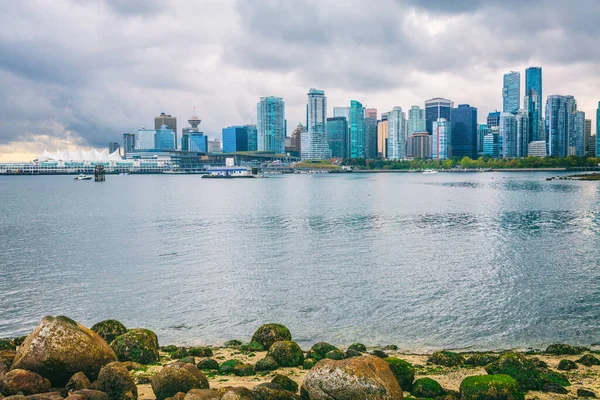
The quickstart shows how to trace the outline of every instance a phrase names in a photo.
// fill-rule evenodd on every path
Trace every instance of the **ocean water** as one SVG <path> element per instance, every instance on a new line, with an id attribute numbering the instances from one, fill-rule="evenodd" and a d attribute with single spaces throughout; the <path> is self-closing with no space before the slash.
<path id="1" fill-rule="evenodd" d="M 103 319 L 116 318 L 129 327 L 148 327 L 157 333 L 161 344 L 218 344 L 233 338 L 248 340 L 256 328 L 267 321 L 284 323 L 303 347 L 322 340 L 341 345 L 359 341 L 369 345 L 397 344 L 403 350 L 422 352 L 437 349 L 499 349 L 545 345 L 556 342 L 591 345 L 600 337 L 600 187 L 597 182 L 545 181 L 546 173 L 441 173 L 436 175 L 398 174 L 291 175 L 252 180 L 204 180 L 197 176 L 108 176 L 106 183 L 78 182 L 69 176 L 0 177 L 0 338 L 26 334 L 46 315 L 67 315 L 88 326 Z"/>

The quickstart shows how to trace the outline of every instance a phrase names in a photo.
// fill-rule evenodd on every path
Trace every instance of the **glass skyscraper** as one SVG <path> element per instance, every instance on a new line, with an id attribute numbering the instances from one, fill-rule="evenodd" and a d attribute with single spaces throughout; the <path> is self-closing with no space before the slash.
<path id="1" fill-rule="evenodd" d="M 176 138 L 173 130 L 169 128 L 166 124 L 163 124 L 160 129 L 156 130 L 155 136 L 155 140 L 154 149 L 167 150 L 171 150 L 176 148 L 175 143 Z"/>
<path id="2" fill-rule="evenodd" d="M 520 108 L 520 73 L 512 71 L 509 73 L 504 75 L 504 84 L 502 93 L 503 99 L 503 112 L 507 112 L 511 113 L 516 114 Z"/>
<path id="3" fill-rule="evenodd" d="M 131 153 L 134 152 L 135 148 L 136 136 L 135 134 L 128 133 L 124 133 L 123 136 L 123 149 L 124 151 L 123 156 L 126 156 L 127 153 Z"/>
<path id="4" fill-rule="evenodd" d="M 388 122 L 388 143 L 387 158 L 391 160 L 401 160 L 406 159 L 407 137 L 405 129 L 406 129 L 406 119 L 401 107 L 394 107 L 392 111 L 389 113 Z"/>
<path id="5" fill-rule="evenodd" d="M 569 155 L 574 155 L 582 158 L 585 154 L 585 112 L 576 111 L 573 116 L 574 123 L 570 134 L 569 141 Z"/>
<path id="6" fill-rule="evenodd" d="M 488 115 L 487 120 L 487 124 L 488 128 L 499 127 L 500 121 L 500 114 L 502 114 L 498 111 L 494 111 L 496 112 L 490 112 Z"/>
<path id="7" fill-rule="evenodd" d="M 574 129 L 574 118 L 577 107 L 575 99 L 573 96 L 552 95 L 547 97 L 546 110 L 546 130 L 548 155 L 551 156 L 565 157 L 569 155 L 569 147 L 572 142 L 570 138 Z"/>
<path id="8" fill-rule="evenodd" d="M 366 139 L 365 135 L 364 112 L 364 108 L 361 103 L 355 100 L 351 101 L 349 116 L 349 154 L 350 158 L 365 158 L 365 143 Z"/>
<path id="9" fill-rule="evenodd" d="M 258 151 L 263 151 L 274 152 L 279 154 L 283 154 L 285 149 L 285 104 L 282 98 L 270 96 L 268 97 L 261 97 L 257 107 L 257 147 Z"/>
<path id="10" fill-rule="evenodd" d="M 434 133 L 432 127 L 433 123 L 439 121 L 437 120 L 441 118 L 445 119 L 447 123 L 451 123 L 451 110 L 453 106 L 453 102 L 451 100 L 440 98 L 432 98 L 432 99 L 425 101 L 426 127 L 426 131 L 430 134 Z"/>
<path id="11" fill-rule="evenodd" d="M 467 104 L 462 104 L 451 110 L 451 132 L 452 156 L 460 158 L 469 157 L 473 159 L 477 159 L 477 108 L 471 106 Z"/>
<path id="12" fill-rule="evenodd" d="M 451 157 L 451 140 L 450 123 L 444 118 L 440 118 L 432 123 L 433 136 L 432 145 L 432 159 L 443 160 L 447 159 Z"/>
<path id="13" fill-rule="evenodd" d="M 247 148 L 248 146 L 248 151 L 257 151 L 257 126 L 255 125 L 245 125 L 246 130 L 247 130 L 248 141 Z"/>
<path id="14" fill-rule="evenodd" d="M 247 127 L 243 126 L 231 126 L 233 127 L 222 128 L 222 149 L 224 153 L 229 153 L 243 151 L 248 151 L 248 132 Z"/>
<path id="15" fill-rule="evenodd" d="M 377 158 L 378 148 L 377 142 L 378 138 L 377 137 L 378 133 L 377 128 L 378 123 L 377 119 L 370 117 L 365 117 L 364 123 L 365 125 L 365 158 L 371 159 Z M 367 112 L 366 115 L 370 115 Z"/>
<path id="16" fill-rule="evenodd" d="M 156 130 L 148 130 L 143 127 L 137 131 L 135 135 L 135 150 L 148 150 L 155 149 L 155 138 Z"/>
<path id="17" fill-rule="evenodd" d="M 490 129 L 487 124 L 479 124 L 478 126 L 477 143 L 477 149 L 478 155 L 483 154 L 484 150 L 484 136 L 490 133 Z"/>
<path id="18" fill-rule="evenodd" d="M 189 142 L 189 151 L 202 152 L 208 152 L 208 137 L 203 134 L 205 133 L 199 132 L 193 132 L 189 134 L 188 144 Z"/>
<path id="19" fill-rule="evenodd" d="M 500 116 L 499 134 L 502 141 L 502 158 L 514 158 L 518 157 L 517 148 L 518 139 L 516 115 L 510 112 L 503 112 Z"/>
<path id="20" fill-rule="evenodd" d="M 542 103 L 543 99 L 542 88 L 542 67 L 531 67 L 526 69 L 524 109 L 528 112 L 529 123 L 528 124 L 528 141 L 545 141 L 545 129 L 543 125 Z"/>
<path id="21" fill-rule="evenodd" d="M 517 157 L 526 157 L 528 154 L 528 146 L 530 142 L 529 137 L 529 125 L 530 121 L 529 116 L 527 110 L 520 110 L 516 116 L 517 138 Z"/>
<path id="22" fill-rule="evenodd" d="M 420 108 L 419 106 L 414 105 L 408 112 L 408 126 L 407 135 L 410 136 L 415 133 L 421 133 L 426 131 L 426 119 L 425 110 Z"/>
<path id="23" fill-rule="evenodd" d="M 169 129 L 173 130 L 175 147 L 172 148 L 176 150 L 177 134 L 177 118 L 167 114 L 163 112 L 159 116 L 155 117 L 155 131 L 161 129 L 162 125 L 166 125 Z"/>
<path id="24" fill-rule="evenodd" d="M 301 158 L 304 160 L 321 160 L 330 158 L 331 154 L 327 140 L 327 100 L 324 91 L 311 88 L 308 93 L 307 116 L 307 131 L 301 134 Z"/>
<path id="25" fill-rule="evenodd" d="M 331 157 L 336 158 L 347 158 L 348 156 L 347 146 L 348 142 L 348 123 L 345 117 L 335 117 L 327 119 L 327 139 L 330 151 L 331 151 Z"/>

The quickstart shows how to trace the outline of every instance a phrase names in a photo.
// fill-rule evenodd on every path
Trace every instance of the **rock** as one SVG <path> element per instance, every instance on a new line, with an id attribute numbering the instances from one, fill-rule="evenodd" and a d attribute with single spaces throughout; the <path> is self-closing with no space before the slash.
<path id="1" fill-rule="evenodd" d="M 0 350 L 15 350 L 16 348 L 10 339 L 0 339 Z"/>
<path id="2" fill-rule="evenodd" d="M 207 358 L 202 360 L 197 364 L 197 368 L 201 370 L 217 370 L 219 369 L 219 365 L 217 361 L 213 359 L 209 358 Z"/>
<path id="3" fill-rule="evenodd" d="M 239 348 L 242 344 L 242 342 L 238 340 L 234 339 L 232 340 L 230 340 L 224 343 L 224 346 L 227 348 Z"/>
<path id="4" fill-rule="evenodd" d="M 339 350 L 333 350 L 326 353 L 325 358 L 336 360 L 341 360 L 346 358 L 346 357 L 345 353 Z"/>
<path id="5" fill-rule="evenodd" d="M 500 357 L 487 353 L 476 353 L 467 358 L 464 363 L 466 365 L 483 367 L 495 361 Z"/>
<path id="6" fill-rule="evenodd" d="M 491 375 L 498 374 L 503 374 L 508 375 L 515 379 L 519 384 L 522 390 L 540 390 L 542 386 L 542 379 L 539 372 L 533 363 L 521 354 L 513 353 L 505 353 L 496 361 L 490 364 L 485 367 L 486 371 Z"/>
<path id="7" fill-rule="evenodd" d="M 394 345 L 387 345 L 381 350 L 388 351 L 396 351 L 398 350 L 398 346 Z"/>
<path id="8" fill-rule="evenodd" d="M 156 336 L 153 332 L 147 329 L 136 328 L 131 330 L 124 334 L 119 336 L 112 341 L 110 345 L 117 356 L 119 361 L 132 361 L 144 364 L 156 362 L 159 360 L 158 343 Z"/>
<path id="9" fill-rule="evenodd" d="M 569 391 L 562 386 L 556 383 L 550 382 L 544 382 L 542 385 L 542 391 L 548 393 L 567 394 Z"/>
<path id="10" fill-rule="evenodd" d="M 186 356 L 179 360 L 179 362 L 194 364 L 196 364 L 196 361 L 194 356 Z"/>
<path id="11" fill-rule="evenodd" d="M 232 374 L 234 370 L 235 366 L 242 363 L 241 361 L 234 359 L 229 360 L 225 361 L 219 365 L 219 373 L 223 375 Z"/>
<path id="12" fill-rule="evenodd" d="M 266 356 L 266 357 L 256 362 L 256 363 L 255 367 L 257 371 L 271 371 L 275 370 L 279 368 L 279 366 L 273 357 L 269 356 Z"/>
<path id="13" fill-rule="evenodd" d="M 60 394 L 59 392 L 46 392 L 48 393 L 43 393 L 26 396 L 27 400 L 63 400 L 63 398 Z"/>
<path id="14" fill-rule="evenodd" d="M 413 389 L 411 392 L 412 395 L 416 397 L 429 398 L 435 398 L 443 396 L 445 392 L 441 385 L 436 381 L 430 378 L 420 378 L 413 383 Z"/>
<path id="15" fill-rule="evenodd" d="M 299 387 L 297 383 L 288 377 L 280 374 L 275 374 L 271 382 L 277 385 L 278 385 L 285 390 L 295 393 L 297 392 Z"/>
<path id="16" fill-rule="evenodd" d="M 570 383 L 568 379 L 565 375 L 548 369 L 544 370 L 538 370 L 538 371 L 542 380 L 542 384 L 546 383 L 550 383 L 557 384 L 561 386 L 570 386 Z"/>
<path id="17" fill-rule="evenodd" d="M 75 391 L 71 393 L 67 399 L 71 399 L 73 398 L 79 400 L 108 400 L 108 395 L 102 391 L 86 389 L 82 389 L 84 390 Z"/>
<path id="18" fill-rule="evenodd" d="M 284 340 L 285 341 L 277 341 L 270 347 L 267 355 L 273 357 L 279 366 L 284 367 L 293 367 L 302 365 L 304 360 L 304 355 L 300 347 L 296 342 Z"/>
<path id="19" fill-rule="evenodd" d="M 9 396 L 19 394 L 29 395 L 47 392 L 51 390 L 51 385 L 50 381 L 37 373 L 21 369 L 13 369 L 5 374 L 0 382 L 0 393 Z"/>
<path id="20" fill-rule="evenodd" d="M 174 345 L 167 345 L 169 346 L 164 346 L 160 347 L 160 350 L 167 353 L 172 353 L 178 350 L 178 347 Z"/>
<path id="21" fill-rule="evenodd" d="M 402 399 L 403 395 L 399 384 L 386 362 L 378 357 L 367 355 L 338 361 L 327 359 L 320 360 L 308 373 L 305 377 L 302 386 L 303 397 L 312 400 L 324 400 L 328 399 L 345 400 L 362 399 L 367 400 Z"/>
<path id="22" fill-rule="evenodd" d="M 123 324 L 116 320 L 106 320 L 95 324 L 91 328 L 91 330 L 97 333 L 101 337 L 109 344 L 115 339 L 119 336 L 127 332 L 127 328 Z"/>
<path id="23" fill-rule="evenodd" d="M 0 359 L 0 379 L 1 379 L 3 375 L 7 373 L 9 370 L 8 366 L 3 362 Z"/>
<path id="24" fill-rule="evenodd" d="M 458 353 L 447 351 L 436 351 L 428 358 L 428 362 L 433 364 L 438 365 L 449 367 L 459 366 L 464 364 L 465 360 L 464 356 Z"/>
<path id="25" fill-rule="evenodd" d="M 584 347 L 572 346 L 565 344 L 555 344 L 548 346 L 545 352 L 550 354 L 557 355 L 577 355 L 582 353 L 587 350 L 589 350 Z"/>
<path id="26" fill-rule="evenodd" d="M 594 365 L 600 365 L 600 360 L 594 356 L 590 354 L 587 354 L 576 360 L 576 362 L 588 367 L 590 367 Z"/>
<path id="27" fill-rule="evenodd" d="M 168 365 L 151 378 L 152 388 L 157 400 L 163 400 L 168 397 L 171 397 L 180 392 L 188 393 L 191 389 L 208 389 L 209 385 L 208 381 L 203 373 L 195 366 L 191 364 L 176 363 Z"/>
<path id="28" fill-rule="evenodd" d="M 234 375 L 239 376 L 251 376 L 256 374 L 256 371 L 254 366 L 250 364 L 236 364 L 238 365 L 234 366 L 233 371 Z"/>
<path id="29" fill-rule="evenodd" d="M 384 359 L 389 357 L 386 353 L 380 350 L 373 350 L 371 353 L 371 355 Z"/>
<path id="30" fill-rule="evenodd" d="M 548 368 L 548 364 L 542 360 L 537 357 L 533 357 L 529 359 L 534 366 L 539 370 L 542 369 L 546 369 Z"/>
<path id="31" fill-rule="evenodd" d="M 128 371 L 143 370 L 145 370 L 147 367 L 142 364 L 136 362 L 130 361 L 124 361 L 126 362 L 122 362 L 122 363 Z"/>
<path id="32" fill-rule="evenodd" d="M 558 370 L 567 371 L 575 369 L 578 369 L 578 367 L 576 363 L 570 360 L 564 359 L 560 361 L 557 368 Z"/>
<path id="33" fill-rule="evenodd" d="M 596 394 L 592 391 L 587 389 L 581 388 L 577 390 L 577 396 L 579 397 L 592 398 L 596 398 Z"/>
<path id="34" fill-rule="evenodd" d="M 354 357 L 358 357 L 362 356 L 362 353 L 356 350 L 350 349 L 349 348 L 346 352 L 346 358 Z"/>
<path id="35" fill-rule="evenodd" d="M 188 391 L 184 399 L 185 400 L 217 400 L 221 399 L 221 394 L 216 391 L 208 389 L 193 389 Z"/>
<path id="36" fill-rule="evenodd" d="M 292 337 L 290 332 L 288 328 L 283 325 L 277 324 L 264 324 L 255 332 L 252 338 L 252 341 L 261 343 L 265 349 L 270 349 L 274 342 L 281 341 L 291 341 Z"/>
<path id="37" fill-rule="evenodd" d="M 19 395 L 8 396 L 6 397 L 2 397 L 3 400 L 27 400 L 27 397 L 19 394 Z"/>
<path id="38" fill-rule="evenodd" d="M 255 397 L 252 391 L 244 387 L 235 387 L 233 388 L 227 388 L 227 391 L 222 395 L 221 400 L 255 400 Z"/>
<path id="39" fill-rule="evenodd" d="M 13 339 L 12 342 L 15 347 L 19 347 L 24 341 L 27 337 L 28 336 L 20 336 Z"/>
<path id="40" fill-rule="evenodd" d="M 72 375 L 78 372 L 82 372 L 91 379 L 95 379 L 103 366 L 118 359 L 114 352 L 98 334 L 64 316 L 54 317 L 49 317 L 44 318 L 18 349 L 12 368 L 17 369 L 25 369 L 39 374 L 49 379 L 54 386 L 64 386 Z"/>
<path id="41" fill-rule="evenodd" d="M 308 358 L 304 360 L 302 368 L 305 370 L 309 370 L 312 369 L 317 362 L 316 360 L 311 358 Z"/>
<path id="42" fill-rule="evenodd" d="M 186 393 L 181 392 L 177 392 L 173 397 L 169 398 L 166 399 L 169 400 L 167 399 L 175 400 L 184 400 Z"/>
<path id="43" fill-rule="evenodd" d="M 354 343 L 349 346 L 347 350 L 352 350 L 357 351 L 363 353 L 367 351 L 366 346 L 360 343 Z"/>
<path id="44" fill-rule="evenodd" d="M 254 352 L 265 351 L 265 349 L 263 345 L 262 344 L 258 342 L 253 341 L 247 344 L 244 344 L 240 346 L 240 350 L 244 352 Z"/>
<path id="45" fill-rule="evenodd" d="M 257 385 L 253 390 L 254 395 L 257 400 L 301 400 L 300 396 L 284 389 L 280 386 L 271 382 Z"/>
<path id="46" fill-rule="evenodd" d="M 193 347 L 188 349 L 187 348 L 188 355 L 198 357 L 211 357 L 213 356 L 213 352 L 211 348 L 207 347 Z"/>
<path id="47" fill-rule="evenodd" d="M 403 360 L 397 358 L 389 357 L 384 359 L 387 363 L 403 391 L 412 392 L 414 378 L 415 374 L 415 370 L 413 366 L 409 363 Z"/>
<path id="48" fill-rule="evenodd" d="M 17 352 L 13 350 L 2 350 L 4 351 L 0 351 L 0 362 L 4 363 L 9 369 L 12 365 L 16 356 Z"/>
<path id="49" fill-rule="evenodd" d="M 78 372 L 71 377 L 65 387 L 66 391 L 75 391 L 84 389 L 88 389 L 91 387 L 91 383 L 87 377 L 83 372 Z"/>
<path id="50" fill-rule="evenodd" d="M 523 400 L 524 396 L 520 389 L 518 382 L 514 379 L 507 375 L 484 375 L 480 376 L 473 376 L 465 378 L 460 385 L 461 400 Z"/>
<path id="51" fill-rule="evenodd" d="M 312 358 L 318 361 L 326 357 L 326 354 L 331 351 L 340 351 L 337 347 L 325 342 L 320 342 L 313 345 L 306 355 L 306 358 Z"/>
<path id="52" fill-rule="evenodd" d="M 113 362 L 103 367 L 100 372 L 97 380 L 94 384 L 94 388 L 106 393 L 108 396 L 108 400 L 136 400 L 138 397 L 137 387 L 127 368 L 121 362 Z"/>

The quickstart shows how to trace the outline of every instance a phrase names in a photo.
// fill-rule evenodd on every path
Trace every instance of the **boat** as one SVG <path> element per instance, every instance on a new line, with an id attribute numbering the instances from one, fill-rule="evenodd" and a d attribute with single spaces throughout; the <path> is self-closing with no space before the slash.
<path id="1" fill-rule="evenodd" d="M 75 180 L 90 180 L 94 177 L 92 175 L 88 175 L 80 174 L 73 179 Z"/>
<path id="2" fill-rule="evenodd" d="M 430 169 L 425 169 L 423 172 L 423 174 L 435 174 L 439 173 L 438 171 Z"/>
<path id="3" fill-rule="evenodd" d="M 218 167 L 214 168 L 208 168 L 207 170 L 208 174 L 202 175 L 202 178 L 213 179 L 223 179 L 246 178 L 256 178 L 257 174 L 252 173 L 252 169 L 244 167 Z"/>

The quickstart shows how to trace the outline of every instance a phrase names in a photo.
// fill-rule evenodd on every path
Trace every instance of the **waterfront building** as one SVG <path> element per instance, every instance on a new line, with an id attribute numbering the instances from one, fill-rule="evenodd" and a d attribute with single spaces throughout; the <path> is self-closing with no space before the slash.
<path id="1" fill-rule="evenodd" d="M 222 144 L 224 153 L 230 153 L 237 152 L 248 151 L 248 132 L 247 127 L 243 126 L 230 126 L 232 127 L 222 128 Z"/>
<path id="2" fill-rule="evenodd" d="M 466 156 L 476 160 L 477 156 L 477 108 L 471 106 L 467 104 L 461 104 L 456 108 L 451 108 L 451 131 L 452 157 L 462 158 Z"/>
<path id="3" fill-rule="evenodd" d="M 483 153 L 483 155 L 493 158 L 499 158 L 501 154 L 501 138 L 498 131 L 498 127 L 493 127 L 495 128 L 490 129 L 490 132 L 484 136 Z"/>
<path id="4" fill-rule="evenodd" d="M 529 133 L 529 125 L 530 121 L 529 116 L 527 110 L 519 110 L 515 118 L 516 119 L 517 139 L 517 144 L 516 157 L 525 157 L 528 155 Z"/>
<path id="5" fill-rule="evenodd" d="M 377 109 L 373 108 L 366 108 L 365 111 L 365 118 L 371 118 L 377 120 Z"/>
<path id="6" fill-rule="evenodd" d="M 332 158 L 348 158 L 348 151 L 347 147 L 348 143 L 348 123 L 345 117 L 334 117 L 327 119 L 327 139 Z"/>
<path id="7" fill-rule="evenodd" d="M 149 130 L 142 127 L 136 132 L 135 137 L 136 141 L 135 142 L 135 150 L 137 151 L 144 150 L 148 150 L 155 149 L 155 138 L 156 130 Z"/>
<path id="8" fill-rule="evenodd" d="M 440 98 L 432 98 L 425 102 L 426 125 L 426 129 L 431 135 L 433 132 L 433 123 L 438 121 L 439 118 L 445 119 L 448 124 L 451 122 L 451 110 L 455 104 L 451 100 Z"/>
<path id="9" fill-rule="evenodd" d="M 573 128 L 570 135 L 569 140 L 569 155 L 574 155 L 580 157 L 585 156 L 585 112 L 578 111 L 573 114 L 574 121 Z"/>
<path id="10" fill-rule="evenodd" d="M 350 105 L 349 124 L 349 158 L 365 158 L 365 143 L 366 139 L 365 135 L 364 112 L 364 108 L 361 103 L 355 100 L 352 100 Z"/>
<path id="11" fill-rule="evenodd" d="M 155 138 L 154 149 L 165 150 L 175 150 L 176 147 L 175 144 L 176 137 L 174 131 L 164 124 L 157 130 L 156 130 L 154 138 Z"/>
<path id="12" fill-rule="evenodd" d="M 590 157 L 595 157 L 595 138 L 592 134 L 592 119 L 585 119 L 584 138 L 585 156 Z"/>
<path id="13" fill-rule="evenodd" d="M 432 158 L 439 160 L 444 160 L 452 157 L 451 150 L 451 136 L 450 125 L 449 121 L 444 118 L 440 118 L 432 123 Z"/>
<path id="14" fill-rule="evenodd" d="M 488 128 L 499 127 L 500 123 L 500 115 L 501 113 L 499 111 L 489 112 L 487 119 L 487 124 Z"/>
<path id="15" fill-rule="evenodd" d="M 257 146 L 258 141 L 257 136 L 257 126 L 255 125 L 245 125 L 245 127 L 247 131 L 247 135 L 248 139 L 247 146 L 248 151 L 257 151 L 258 149 L 258 144 Z"/>
<path id="16" fill-rule="evenodd" d="M 285 137 L 285 104 L 282 98 L 270 96 L 268 97 L 261 97 L 257 107 L 257 147 L 258 151 L 263 151 L 272 152 L 280 154 L 284 153 Z"/>
<path id="17" fill-rule="evenodd" d="M 123 154 L 124 156 L 128 153 L 132 153 L 135 149 L 136 139 L 136 135 L 134 134 L 128 133 L 124 133 L 123 136 L 123 150 L 124 150 Z"/>
<path id="18" fill-rule="evenodd" d="M 520 108 L 520 73 L 512 71 L 504 75 L 504 82 L 502 94 L 503 100 L 503 112 L 507 113 L 505 112 L 516 114 Z"/>
<path id="19" fill-rule="evenodd" d="M 377 158 L 387 158 L 387 144 L 389 125 L 388 121 L 389 113 L 382 113 L 382 120 L 379 121 L 377 127 L 377 139 L 378 151 Z M 383 118 L 385 114 L 385 119 Z"/>
<path id="20" fill-rule="evenodd" d="M 373 118 L 368 117 L 364 119 L 365 129 L 365 158 L 369 159 L 373 159 L 377 158 L 378 149 L 377 140 L 378 131 L 377 130 L 378 121 Z"/>
<path id="21" fill-rule="evenodd" d="M 159 116 L 155 117 L 154 122 L 155 130 L 160 130 L 163 125 L 166 125 L 168 129 L 172 131 L 174 135 L 174 148 L 176 148 L 177 136 L 177 118 L 162 112 Z"/>
<path id="22" fill-rule="evenodd" d="M 577 108 L 576 102 L 573 96 L 552 95 L 547 97 L 546 110 L 546 122 L 547 152 L 548 156 L 565 157 L 569 155 L 569 146 L 575 143 L 571 137 L 574 133 L 575 115 Z"/>
<path id="23" fill-rule="evenodd" d="M 425 109 L 421 109 L 419 106 L 413 105 L 408 112 L 408 124 L 407 135 L 411 135 L 417 133 L 425 132 L 427 128 L 426 120 L 426 116 Z"/>
<path id="24" fill-rule="evenodd" d="M 433 141 L 432 138 L 433 136 L 428 134 L 425 130 L 424 132 L 416 132 L 409 136 L 408 141 L 408 146 L 407 155 L 409 158 L 420 159 L 432 159 L 432 145 Z"/>
<path id="25" fill-rule="evenodd" d="M 542 67 L 531 67 L 526 69 L 524 108 L 528 113 L 529 119 L 528 130 L 529 128 L 528 139 L 530 141 L 545 141 L 545 128 L 543 124 L 542 105 L 543 100 L 542 89 Z"/>
<path id="26" fill-rule="evenodd" d="M 199 132 L 193 132 L 189 134 L 189 151 L 196 152 L 201 152 L 205 153 L 208 152 L 208 137 L 203 134 L 205 133 Z"/>
<path id="27" fill-rule="evenodd" d="M 406 131 L 406 117 L 401 107 L 394 107 L 392 111 L 389 113 L 388 122 L 388 151 L 387 158 L 391 160 L 401 160 L 406 159 L 406 145 L 407 147 L 406 138 L 407 140 Z"/>
<path id="28" fill-rule="evenodd" d="M 108 149 L 109 153 L 120 152 L 120 146 L 118 142 L 109 142 L 108 147 Z"/>
<path id="29" fill-rule="evenodd" d="M 546 157 L 546 142 L 544 141 L 533 141 L 528 144 L 528 156 L 539 157 Z"/>
<path id="30" fill-rule="evenodd" d="M 221 151 L 221 143 L 218 138 L 213 140 L 209 140 L 208 143 L 208 152 L 211 153 L 220 153 Z"/>
<path id="31" fill-rule="evenodd" d="M 477 150 L 478 156 L 483 155 L 483 144 L 485 135 L 489 134 L 491 131 L 487 124 L 478 124 L 477 141 Z"/>
<path id="32" fill-rule="evenodd" d="M 301 159 L 306 160 L 322 160 L 332 158 L 327 139 L 327 99 L 323 90 L 319 90 L 312 88 L 308 92 L 307 117 L 307 131 L 301 134 Z"/>
<path id="33" fill-rule="evenodd" d="M 499 134 L 502 141 L 501 157 L 506 159 L 518 157 L 517 148 L 518 148 L 517 143 L 518 143 L 517 136 L 517 123 L 515 114 L 510 112 L 501 112 L 500 119 Z"/>

